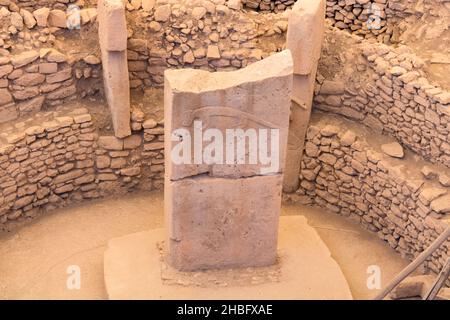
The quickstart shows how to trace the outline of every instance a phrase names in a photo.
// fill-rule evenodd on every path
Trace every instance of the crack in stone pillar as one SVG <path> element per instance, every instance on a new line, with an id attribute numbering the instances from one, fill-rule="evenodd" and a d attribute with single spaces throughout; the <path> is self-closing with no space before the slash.
<path id="1" fill-rule="evenodd" d="M 293 87 L 288 144 L 286 163 L 283 185 L 283 190 L 288 193 L 293 192 L 298 189 L 299 181 L 300 166 L 304 147 L 304 142 L 311 112 L 315 81 L 318 63 L 320 57 L 325 25 L 325 18 L 326 4 L 325 0 L 303 0 L 295 3 L 289 18 L 287 37 L 287 49 L 291 50 L 294 62 L 294 74 Z"/>
<path id="2" fill-rule="evenodd" d="M 282 178 L 286 154 L 293 66 L 291 53 L 287 49 L 238 71 L 213 73 L 195 69 L 165 70 L 165 190 L 166 257 L 169 264 L 180 270 L 193 270 L 232 267 L 266 266 L 275 263 L 277 255 L 278 224 L 281 207 Z M 229 160 L 227 133 L 229 129 L 244 132 L 254 132 L 258 143 L 258 162 L 245 161 L 241 163 Z M 203 124 L 200 132 L 214 132 L 224 140 L 218 150 L 224 151 L 222 158 L 228 161 L 201 162 L 195 150 L 199 146 L 205 150 L 212 144 L 210 139 L 195 140 L 199 121 Z M 234 151 L 240 149 L 234 141 L 244 141 L 243 154 L 251 158 L 252 153 L 251 138 L 244 136 L 242 140 L 232 138 Z M 172 154 L 172 150 L 184 143 L 189 147 L 187 161 L 177 164 L 179 152 Z M 278 164 L 269 172 L 265 171 L 267 164 L 261 161 L 261 150 Z M 261 136 L 261 130 L 268 132 L 270 142 Z M 274 131 L 279 133 L 276 137 L 269 134 Z M 265 145 L 265 149 L 261 148 L 261 140 Z"/>
<path id="3" fill-rule="evenodd" d="M 130 118 L 130 88 L 127 55 L 127 29 L 124 3 L 120 0 L 99 0 L 98 5 L 99 37 L 102 59 L 102 63 L 105 95 L 111 112 L 115 136 L 119 138 L 123 138 L 131 135 Z"/>

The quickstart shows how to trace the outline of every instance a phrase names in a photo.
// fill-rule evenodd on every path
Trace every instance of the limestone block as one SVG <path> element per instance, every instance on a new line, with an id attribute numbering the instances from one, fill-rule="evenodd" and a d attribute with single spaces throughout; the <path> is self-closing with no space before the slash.
<path id="1" fill-rule="evenodd" d="M 320 56 L 321 48 L 325 26 L 324 22 L 326 7 L 326 2 L 323 0 L 304 0 L 302 1 L 297 1 L 293 7 L 289 20 L 287 36 L 287 48 L 291 50 L 294 61 L 294 74 L 307 75 L 311 73 L 315 67 L 315 63 L 319 60 Z"/>
<path id="2" fill-rule="evenodd" d="M 306 76 L 294 75 L 293 80 L 293 88 L 291 109 L 289 129 L 289 134 L 283 187 L 285 192 L 293 192 L 298 189 L 300 165 L 304 147 L 306 131 L 308 126 L 312 107 L 312 101 L 317 65 L 317 61 L 312 74 Z"/>
<path id="3" fill-rule="evenodd" d="M 11 58 L 11 62 L 15 68 L 18 68 L 26 65 L 34 61 L 39 57 L 39 53 L 38 52 L 34 50 L 30 50 L 14 56 Z"/>
<path id="4" fill-rule="evenodd" d="M 149 12 L 154 8 L 155 4 L 156 1 L 154 0 L 142 0 L 142 7 L 144 11 Z"/>
<path id="5" fill-rule="evenodd" d="M 99 35 L 99 39 L 102 49 L 109 51 L 123 51 L 127 49 L 127 28 L 125 16 L 125 8 L 122 0 L 99 0 L 98 5 Z"/>
<path id="6" fill-rule="evenodd" d="M 444 196 L 439 198 L 431 202 L 431 209 L 441 214 L 446 214 L 450 213 L 450 195 L 446 195 Z"/>
<path id="7" fill-rule="evenodd" d="M 276 260 L 277 248 L 277 234 L 279 214 L 281 207 L 281 191 L 282 175 L 274 175 L 237 179 L 230 179 L 203 177 L 199 178 L 190 178 L 179 181 L 165 182 L 165 208 L 166 230 L 167 259 L 170 264 L 179 270 L 190 270 L 229 267 L 262 266 L 273 264 Z"/>
<path id="8" fill-rule="evenodd" d="M 104 88 L 109 107 L 111 112 L 114 130 L 117 137 L 122 138 L 131 135 L 130 118 L 130 95 L 129 78 L 127 62 L 127 55 L 126 51 L 121 51 L 111 52 L 102 50 L 102 62 L 104 82 Z"/>
<path id="9" fill-rule="evenodd" d="M 2 106 L 0 108 L 0 123 L 6 122 L 17 119 L 19 115 L 16 107 L 14 104 L 8 104 L 10 105 Z"/>
<path id="10" fill-rule="evenodd" d="M 34 11 L 33 10 L 33 15 L 36 20 L 38 26 L 41 27 L 47 27 L 47 22 L 50 11 L 50 9 L 48 8 L 40 8 Z"/>
<path id="11" fill-rule="evenodd" d="M 51 10 L 48 17 L 48 25 L 52 27 L 67 28 L 67 19 L 66 14 L 64 11 L 57 9 L 53 10 Z"/>
<path id="12" fill-rule="evenodd" d="M 3 105 L 12 102 L 12 96 L 8 90 L 6 89 L 0 89 L 0 105 Z"/>
<path id="13" fill-rule="evenodd" d="M 382 150 L 385 154 L 395 158 L 403 158 L 404 156 L 404 151 L 402 146 L 397 142 L 394 142 L 390 143 L 381 145 L 381 148 Z"/>
<path id="14" fill-rule="evenodd" d="M 284 167 L 289 117 L 289 111 L 292 82 L 292 60 L 290 52 L 286 50 L 249 66 L 239 71 L 210 73 L 205 71 L 192 69 L 176 70 L 166 70 L 165 75 L 165 125 L 166 175 L 172 180 L 176 180 L 186 177 L 207 173 L 212 176 L 243 177 L 258 174 L 281 173 Z M 267 136 L 271 137 L 272 129 L 278 129 L 279 137 L 279 166 L 272 172 L 261 173 L 261 168 L 265 167 L 259 160 L 253 164 L 249 162 L 250 146 L 249 139 L 244 138 L 246 159 L 245 163 L 227 164 L 225 150 L 223 157 L 223 164 L 216 162 L 208 164 L 202 157 L 202 153 L 196 156 L 194 146 L 189 157 L 191 164 L 175 165 L 172 157 L 171 150 L 180 143 L 180 139 L 171 140 L 173 132 L 180 129 L 189 132 L 193 144 L 200 145 L 204 151 L 211 141 L 194 140 L 199 137 L 198 132 L 204 132 L 208 129 L 218 129 L 223 137 L 223 143 L 226 144 L 227 129 L 242 129 L 244 134 L 250 129 L 258 133 L 260 129 L 266 129 Z M 266 143 L 268 156 L 272 154 L 272 142 L 269 138 L 270 142 Z M 262 141 L 261 135 L 256 135 L 258 143 Z M 201 121 L 201 130 L 194 125 Z M 235 138 L 235 145 L 239 144 Z"/>

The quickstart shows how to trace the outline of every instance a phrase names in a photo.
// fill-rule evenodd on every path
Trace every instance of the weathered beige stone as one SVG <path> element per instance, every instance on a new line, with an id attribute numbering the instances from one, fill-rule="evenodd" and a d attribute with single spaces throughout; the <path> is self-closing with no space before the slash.
<path id="1" fill-rule="evenodd" d="M 142 0 L 142 9 L 147 12 L 149 12 L 154 8 L 156 0 Z"/>
<path id="2" fill-rule="evenodd" d="M 30 63 L 37 59 L 39 57 L 39 53 L 38 52 L 34 50 L 30 50 L 20 54 L 16 55 L 11 58 L 11 62 L 15 68 L 21 67 Z"/>
<path id="3" fill-rule="evenodd" d="M 98 4 L 99 36 L 99 40 L 102 48 L 108 51 L 123 51 L 127 49 L 127 29 L 125 15 L 125 8 L 122 0 L 100 0 Z"/>
<path id="4" fill-rule="evenodd" d="M 294 73 L 292 99 L 289 134 L 286 163 L 283 186 L 284 192 L 293 192 L 298 189 L 300 165 L 304 147 L 304 142 L 307 128 L 310 118 L 318 60 L 319 60 L 325 25 L 325 1 L 308 0 L 296 2 L 290 15 L 288 23 L 287 42 L 287 49 L 291 50 L 294 62 Z"/>
<path id="5" fill-rule="evenodd" d="M 423 297 L 427 292 L 432 285 L 435 279 L 432 275 L 421 275 L 419 276 L 415 276 L 407 278 L 399 284 L 396 288 L 391 291 L 390 297 L 393 299 L 401 299 L 417 297 Z"/>
<path id="6" fill-rule="evenodd" d="M 0 66 L 0 78 L 4 77 L 6 75 L 10 74 L 13 70 L 13 66 L 9 64 L 4 65 Z"/>
<path id="7" fill-rule="evenodd" d="M 320 89 L 320 94 L 329 95 L 339 95 L 344 93 L 344 91 L 345 87 L 343 82 L 341 81 L 326 81 L 328 80 L 324 81 Z"/>
<path id="8" fill-rule="evenodd" d="M 19 114 L 17 111 L 17 107 L 13 104 L 8 104 L 10 105 L 2 106 L 0 108 L 0 123 L 1 123 L 17 119 L 19 115 Z"/>
<path id="9" fill-rule="evenodd" d="M 395 158 L 403 158 L 404 156 L 404 151 L 402 146 L 397 142 L 394 142 L 390 143 L 381 145 L 381 148 L 382 150 L 385 154 Z"/>
<path id="10" fill-rule="evenodd" d="M 135 134 L 125 138 L 123 142 L 124 144 L 124 149 L 135 149 L 139 147 L 141 145 L 142 141 L 142 137 L 139 135 Z"/>
<path id="11" fill-rule="evenodd" d="M 95 21 L 95 20 L 97 16 L 97 8 L 85 8 L 87 9 L 82 9 L 80 12 L 80 16 L 82 25 L 83 25 L 91 21 Z"/>
<path id="12" fill-rule="evenodd" d="M 17 104 L 18 109 L 22 115 L 26 113 L 33 113 L 38 111 L 41 110 L 45 100 L 45 96 L 43 94 L 42 96 L 38 96 L 32 99 Z"/>
<path id="13" fill-rule="evenodd" d="M 98 6 L 99 34 L 102 57 L 102 62 L 105 94 L 111 111 L 115 135 L 120 138 L 131 135 L 130 116 L 130 86 L 128 70 L 127 51 L 127 30 L 125 16 L 125 10 L 123 2 L 119 0 L 100 0 Z"/>
<path id="14" fill-rule="evenodd" d="M 450 194 L 449 194 L 435 200 L 431 202 L 431 209 L 441 214 L 446 214 L 450 213 Z"/>
<path id="15" fill-rule="evenodd" d="M 104 88 L 108 103 L 111 112 L 115 134 L 117 137 L 122 138 L 131 135 L 130 118 L 130 93 L 129 78 L 127 62 L 127 55 L 126 51 L 116 51 L 114 52 L 102 51 L 102 62 L 104 78 Z"/>
<path id="16" fill-rule="evenodd" d="M 166 70 L 165 75 L 165 148 L 168 152 L 180 142 L 171 140 L 171 135 L 174 130 L 183 129 L 189 131 L 194 140 L 194 119 L 202 121 L 203 130 L 211 128 L 220 130 L 225 142 L 226 130 L 238 128 L 245 131 L 249 129 L 279 129 L 279 166 L 275 172 L 281 173 L 284 166 L 288 125 L 290 99 L 292 84 L 292 60 L 290 52 L 286 50 L 235 72 L 224 72 L 210 73 L 205 71 L 192 69 L 176 70 Z M 238 164 L 232 165 L 197 163 L 193 151 L 191 155 L 191 164 L 181 165 L 174 165 L 170 152 L 166 156 L 166 174 L 170 179 L 175 180 L 204 173 L 215 176 L 239 177 L 260 174 L 263 166 L 259 164 Z M 202 146 L 205 147 L 211 143 L 203 141 Z M 248 143 L 246 143 L 246 155 L 248 152 Z M 272 151 L 269 144 L 268 155 Z"/>
<path id="17" fill-rule="evenodd" d="M 36 22 L 35 18 L 34 18 L 32 13 L 27 10 L 21 8 L 20 13 L 22 15 L 24 23 L 29 29 L 33 28 L 36 24 Z"/>
<path id="18" fill-rule="evenodd" d="M 229 267 L 262 266 L 273 264 L 276 260 L 277 248 L 277 234 L 279 214 L 281 207 L 281 175 L 240 179 L 206 178 L 185 179 L 180 181 L 166 182 L 165 189 L 165 210 L 167 233 L 167 258 L 169 263 L 176 268 L 182 270 L 190 270 Z"/>
<path id="19" fill-rule="evenodd" d="M 10 20 L 11 26 L 15 27 L 18 30 L 22 30 L 24 26 L 24 24 L 22 16 L 17 12 L 12 12 L 10 16 Z"/>
<path id="20" fill-rule="evenodd" d="M 8 103 L 12 101 L 12 96 L 8 90 L 6 89 L 0 89 L 0 105 L 3 105 Z"/>
<path id="21" fill-rule="evenodd" d="M 99 146 L 107 150 L 123 150 L 124 145 L 123 140 L 117 138 L 113 136 L 100 136 L 98 142 Z"/>
<path id="22" fill-rule="evenodd" d="M 154 14 L 155 20 L 158 22 L 164 22 L 168 21 L 171 15 L 171 8 L 170 4 L 166 4 L 157 7 Z"/>

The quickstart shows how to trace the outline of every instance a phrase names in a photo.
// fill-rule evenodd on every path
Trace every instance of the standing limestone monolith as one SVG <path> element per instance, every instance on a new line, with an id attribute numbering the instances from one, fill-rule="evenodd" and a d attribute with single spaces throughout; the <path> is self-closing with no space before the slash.
<path id="1" fill-rule="evenodd" d="M 104 83 L 104 90 L 111 113 L 115 136 L 121 138 L 131 135 L 130 118 L 130 90 L 127 55 L 127 30 L 125 14 L 125 8 L 122 0 L 98 0 L 99 39 L 101 51 Z"/>
<path id="2" fill-rule="evenodd" d="M 295 3 L 289 18 L 287 36 L 287 49 L 291 50 L 294 62 L 294 74 L 291 113 L 286 167 L 284 176 L 283 189 L 286 192 L 293 192 L 298 189 L 299 183 L 299 175 L 302 156 L 304 148 L 304 143 L 307 127 L 310 119 L 316 74 L 321 51 L 325 25 L 325 18 L 326 4 L 325 0 L 302 0 Z"/>
<path id="3" fill-rule="evenodd" d="M 165 70 L 165 190 L 166 257 L 169 264 L 180 270 L 192 270 L 231 267 L 264 266 L 275 263 L 277 254 L 278 223 L 281 206 L 282 181 L 287 143 L 293 64 L 290 51 L 286 50 L 237 71 L 212 73 L 195 69 Z"/>

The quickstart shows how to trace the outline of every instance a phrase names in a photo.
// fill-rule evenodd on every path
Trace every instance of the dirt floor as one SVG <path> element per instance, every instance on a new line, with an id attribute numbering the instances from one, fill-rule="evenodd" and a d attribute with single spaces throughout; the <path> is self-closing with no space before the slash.
<path id="1" fill-rule="evenodd" d="M 105 299 L 106 295 L 103 278 L 103 254 L 109 239 L 127 234 L 163 226 L 163 193 L 144 193 L 121 198 L 97 201 L 59 211 L 55 211 L 34 221 L 8 234 L 0 234 L 0 299 Z M 374 235 L 362 229 L 357 225 L 337 215 L 313 208 L 290 205 L 283 205 L 283 215 L 304 215 L 326 243 L 347 279 L 355 299 L 368 299 L 374 296 L 378 290 L 368 290 L 366 283 L 368 277 L 367 268 L 374 264 L 381 268 L 382 285 L 384 285 L 408 263 Z M 68 290 L 66 283 L 69 277 L 68 268 L 74 265 L 79 266 L 81 273 L 81 290 Z"/>

